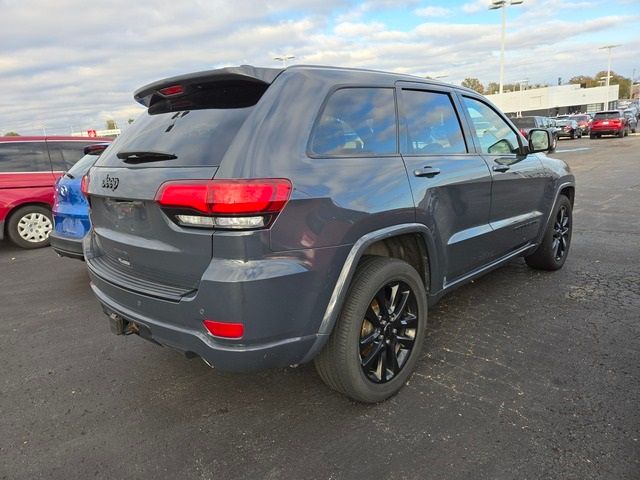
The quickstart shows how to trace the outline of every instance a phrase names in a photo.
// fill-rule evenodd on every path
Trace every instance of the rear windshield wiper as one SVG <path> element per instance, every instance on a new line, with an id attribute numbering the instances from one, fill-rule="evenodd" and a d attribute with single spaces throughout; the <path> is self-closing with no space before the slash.
<path id="1" fill-rule="evenodd" d="M 120 152 L 116 154 L 117 157 L 125 162 L 130 163 L 138 163 L 160 161 L 177 159 L 178 157 L 173 154 L 163 152 L 149 151 L 129 151 L 127 152 Z"/>
<path id="2" fill-rule="evenodd" d="M 64 176 L 65 176 L 70 179 L 74 179 L 75 177 L 71 174 L 69 172 L 65 172 Z"/>

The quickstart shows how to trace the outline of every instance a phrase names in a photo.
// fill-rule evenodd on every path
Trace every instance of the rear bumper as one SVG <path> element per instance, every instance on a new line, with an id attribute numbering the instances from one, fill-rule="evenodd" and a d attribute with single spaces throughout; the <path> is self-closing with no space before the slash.
<path id="1" fill-rule="evenodd" d="M 84 256 L 82 246 L 82 239 L 78 237 L 78 239 L 60 236 L 55 230 L 51 232 L 49 237 L 51 246 L 56 253 L 60 256 L 83 260 Z"/>
<path id="2" fill-rule="evenodd" d="M 133 291 L 101 276 L 90 258 L 87 262 L 92 288 L 107 315 L 116 314 L 125 320 L 142 326 L 143 337 L 191 356 L 197 355 L 213 366 L 225 371 L 248 371 L 282 367 L 301 363 L 317 341 L 319 329 L 342 264 L 338 259 L 348 254 L 349 247 L 337 247 L 299 252 L 289 252 L 291 256 L 243 262 L 235 260 L 213 259 L 203 277 L 197 290 L 175 302 Z M 240 340 L 231 340 L 214 337 L 207 332 L 202 323 L 204 319 L 244 323 L 246 335 Z M 336 264 L 337 268 L 322 268 Z"/>
<path id="3" fill-rule="evenodd" d="M 592 134 L 613 135 L 617 135 L 622 131 L 624 131 L 624 128 L 614 129 L 594 129 L 592 128 L 590 132 Z"/>

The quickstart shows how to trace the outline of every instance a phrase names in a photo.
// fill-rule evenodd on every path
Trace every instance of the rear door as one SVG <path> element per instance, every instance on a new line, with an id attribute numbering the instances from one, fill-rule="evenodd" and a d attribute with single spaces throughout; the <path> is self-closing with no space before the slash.
<path id="1" fill-rule="evenodd" d="M 456 100 L 449 90 L 417 84 L 399 83 L 399 108 L 401 115 L 401 152 L 407 168 L 416 207 L 417 221 L 426 225 L 435 233 L 445 264 L 446 284 L 487 263 L 491 229 L 489 222 L 492 177 L 483 156 L 474 152 L 473 145 L 464 138 L 470 139 L 470 133 L 456 110 Z"/>
<path id="2" fill-rule="evenodd" d="M 207 180 L 213 178 L 221 161 L 243 123 L 266 88 L 262 84 L 258 93 L 252 88 L 235 90 L 228 79 L 220 84 L 211 79 L 190 87 L 193 94 L 180 95 L 173 101 L 157 94 L 158 101 L 150 106 L 102 155 L 90 172 L 91 216 L 94 232 L 91 238 L 91 254 L 87 264 L 98 274 L 127 288 L 157 296 L 173 297 L 183 295 L 195 289 L 212 256 L 212 229 L 183 228 L 165 214 L 154 199 L 162 183 L 171 180 Z M 154 152 L 170 155 L 163 157 L 123 158 L 123 152 Z"/>
<path id="3" fill-rule="evenodd" d="M 51 165 L 45 141 L 24 141 L 22 142 L 0 142 L 0 189 L 30 188 L 39 187 L 48 187 L 53 185 L 54 178 L 51 172 Z"/>
<path id="4" fill-rule="evenodd" d="M 549 179 L 537 154 L 519 155 L 520 137 L 502 114 L 484 100 L 478 98 L 462 95 L 461 100 L 470 123 L 475 126 L 475 140 L 482 154 L 490 167 L 493 180 L 490 219 L 491 226 L 494 231 L 491 246 L 493 256 L 497 258 L 524 245 L 536 237 L 540 228 L 545 208 L 545 190 L 549 184 Z M 491 125 L 488 129 L 484 125 Z"/>

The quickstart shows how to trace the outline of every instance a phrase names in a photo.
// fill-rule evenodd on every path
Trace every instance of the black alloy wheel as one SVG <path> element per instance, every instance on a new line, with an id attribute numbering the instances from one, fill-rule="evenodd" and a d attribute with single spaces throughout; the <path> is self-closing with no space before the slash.
<path id="1" fill-rule="evenodd" d="M 368 379 L 374 383 L 385 383 L 391 380 L 402 370 L 414 347 L 418 323 L 417 308 L 415 294 L 405 282 L 395 281 L 387 284 L 380 289 L 371 301 L 366 311 L 361 327 L 359 352 L 362 370 Z"/>
<path id="2" fill-rule="evenodd" d="M 568 250 L 570 226 L 570 218 L 566 206 L 562 205 L 557 214 L 556 217 L 553 229 L 553 238 L 552 247 L 556 261 L 560 261 L 564 256 Z"/>

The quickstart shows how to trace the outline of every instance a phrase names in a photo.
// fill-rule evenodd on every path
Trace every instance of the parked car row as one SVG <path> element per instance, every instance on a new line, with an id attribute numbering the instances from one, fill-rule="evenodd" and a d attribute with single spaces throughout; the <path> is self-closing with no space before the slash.
<path id="1" fill-rule="evenodd" d="M 0 240 L 6 235 L 13 243 L 23 248 L 39 248 L 49 244 L 49 236 L 54 227 L 51 209 L 54 203 L 54 183 L 83 156 L 85 147 L 98 141 L 109 142 L 109 139 L 74 137 L 12 136 L 0 138 Z"/>

